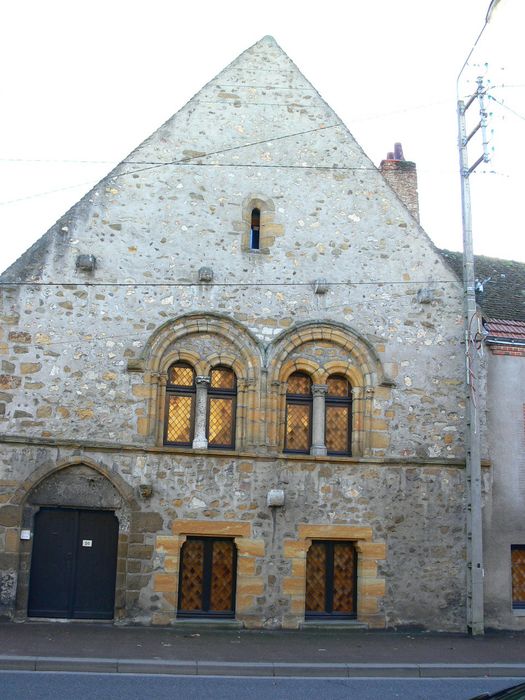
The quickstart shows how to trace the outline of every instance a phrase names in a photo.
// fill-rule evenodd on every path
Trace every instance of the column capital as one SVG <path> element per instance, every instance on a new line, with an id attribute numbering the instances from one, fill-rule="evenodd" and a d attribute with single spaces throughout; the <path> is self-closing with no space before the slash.
<path id="1" fill-rule="evenodd" d="M 312 384 L 312 388 L 311 389 L 313 397 L 318 396 L 325 396 L 329 387 L 325 384 Z"/>
<path id="2" fill-rule="evenodd" d="M 207 386 L 209 385 L 211 380 L 210 376 L 204 375 L 197 375 L 195 378 L 195 382 L 197 386 Z"/>

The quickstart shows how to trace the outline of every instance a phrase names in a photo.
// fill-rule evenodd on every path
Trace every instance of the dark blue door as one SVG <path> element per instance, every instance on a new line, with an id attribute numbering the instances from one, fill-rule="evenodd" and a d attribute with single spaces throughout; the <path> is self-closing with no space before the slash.
<path id="1" fill-rule="evenodd" d="M 50 509 L 43 508 L 35 516 L 28 608 L 28 616 L 33 617 L 45 617 L 87 619 L 113 619 L 114 605 L 118 533 L 118 521 L 113 512 L 70 509 Z"/>

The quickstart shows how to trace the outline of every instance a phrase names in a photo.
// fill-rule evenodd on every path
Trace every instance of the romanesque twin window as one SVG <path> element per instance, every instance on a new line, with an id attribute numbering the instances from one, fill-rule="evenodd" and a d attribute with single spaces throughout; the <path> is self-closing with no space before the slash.
<path id="1" fill-rule="evenodd" d="M 169 367 L 166 387 L 164 441 L 166 445 L 193 447 L 199 449 L 214 448 L 233 449 L 235 445 L 235 430 L 237 387 L 236 375 L 232 369 L 220 365 L 212 369 L 209 376 L 199 376 L 188 362 L 176 362 Z M 351 455 L 352 398 L 351 385 L 345 377 L 340 375 L 329 376 L 325 384 L 314 384 L 310 376 L 303 372 L 295 372 L 287 380 L 284 450 L 291 453 L 321 455 Z"/>
<path id="2" fill-rule="evenodd" d="M 191 446 L 195 448 L 233 448 L 235 444 L 235 417 L 237 386 L 235 373 L 229 368 L 220 366 L 212 369 L 209 376 L 197 376 L 191 365 L 178 361 L 169 368 L 166 389 L 166 400 L 164 438 L 164 444 L 178 446 Z"/>
<path id="3" fill-rule="evenodd" d="M 285 452 L 310 453 L 316 455 L 330 454 L 335 455 L 351 455 L 351 448 L 352 397 L 350 384 L 344 376 L 334 375 L 329 377 L 326 384 L 313 384 L 309 375 L 302 372 L 295 372 L 288 378 L 286 394 L 286 413 Z"/>

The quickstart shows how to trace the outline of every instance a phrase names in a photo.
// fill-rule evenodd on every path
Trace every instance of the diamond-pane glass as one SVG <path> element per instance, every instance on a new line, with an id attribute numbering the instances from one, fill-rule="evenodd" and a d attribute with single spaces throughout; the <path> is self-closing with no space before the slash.
<path id="1" fill-rule="evenodd" d="M 235 388 L 235 375 L 233 371 L 226 368 L 216 368 L 211 371 L 211 380 L 210 385 L 212 389 L 226 389 L 231 390 Z"/>
<path id="2" fill-rule="evenodd" d="M 331 406 L 326 406 L 326 445 L 328 452 L 347 452 L 349 448 L 348 440 L 349 430 L 348 420 L 349 414 L 349 406 L 344 406 L 335 405 Z"/>
<path id="3" fill-rule="evenodd" d="M 310 616 L 354 616 L 355 612 L 356 564 L 356 555 L 353 543 L 349 542 L 327 541 L 313 542 L 307 553 L 306 564 L 306 598 L 305 613 Z"/>
<path id="4" fill-rule="evenodd" d="M 333 543 L 333 598 L 332 611 L 336 613 L 354 613 L 354 573 L 355 551 L 353 546 L 348 543 Z"/>
<path id="5" fill-rule="evenodd" d="M 344 397 L 348 397 L 349 393 L 349 387 L 348 382 L 345 378 L 339 377 L 329 377 L 327 381 L 327 396 Z"/>
<path id="6" fill-rule="evenodd" d="M 191 424 L 192 406 L 193 396 L 184 396 L 170 395 L 168 398 L 168 411 L 166 437 L 166 441 L 170 443 L 189 443 L 191 440 Z"/>
<path id="7" fill-rule="evenodd" d="M 201 540 L 188 540 L 183 544 L 182 551 L 182 570 L 180 580 L 180 609 L 183 611 L 193 611 L 202 610 L 203 604 L 204 551 L 204 542 Z"/>
<path id="8" fill-rule="evenodd" d="M 209 403 L 208 434 L 208 441 L 209 445 L 222 446 L 227 446 L 232 445 L 233 441 L 232 431 L 233 425 L 233 400 L 229 398 L 210 398 Z"/>
<path id="9" fill-rule="evenodd" d="M 513 547 L 511 551 L 512 565 L 512 593 L 513 605 L 517 607 L 525 607 L 525 547 Z"/>
<path id="10" fill-rule="evenodd" d="M 169 383 L 173 385 L 180 386 L 185 386 L 192 387 L 194 380 L 194 373 L 192 368 L 187 366 L 181 365 L 174 365 L 170 368 L 169 375 Z"/>
<path id="11" fill-rule="evenodd" d="M 310 446 L 310 404 L 298 404 L 288 403 L 287 408 L 286 437 L 286 450 L 307 452 Z"/>
<path id="12" fill-rule="evenodd" d="M 320 613 L 325 612 L 326 602 L 326 548 L 324 543 L 313 542 L 307 553 L 306 568 L 306 611 Z"/>
<path id="13" fill-rule="evenodd" d="M 233 600 L 232 600 L 234 576 L 234 545 L 232 541 L 218 541 L 213 542 L 210 600 L 210 611 L 221 612 L 228 611 L 233 609 Z"/>
<path id="14" fill-rule="evenodd" d="M 311 382 L 310 378 L 306 375 L 297 373 L 291 375 L 288 379 L 287 386 L 287 393 L 289 394 L 310 395 L 311 391 Z"/>

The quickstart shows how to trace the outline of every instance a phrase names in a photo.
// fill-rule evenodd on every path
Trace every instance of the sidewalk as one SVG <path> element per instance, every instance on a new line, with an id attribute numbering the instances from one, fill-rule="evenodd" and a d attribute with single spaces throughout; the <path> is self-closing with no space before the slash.
<path id="1" fill-rule="evenodd" d="M 277 631 L 224 630 L 201 627 L 173 628 L 129 627 L 79 622 L 31 622 L 22 623 L 0 622 L 0 670 L 52 670 L 201 675 L 326 676 L 394 676 L 398 677 L 497 676 L 525 677 L 525 633 L 488 633 L 482 638 L 473 638 L 459 634 L 406 633 L 329 630 Z"/>

